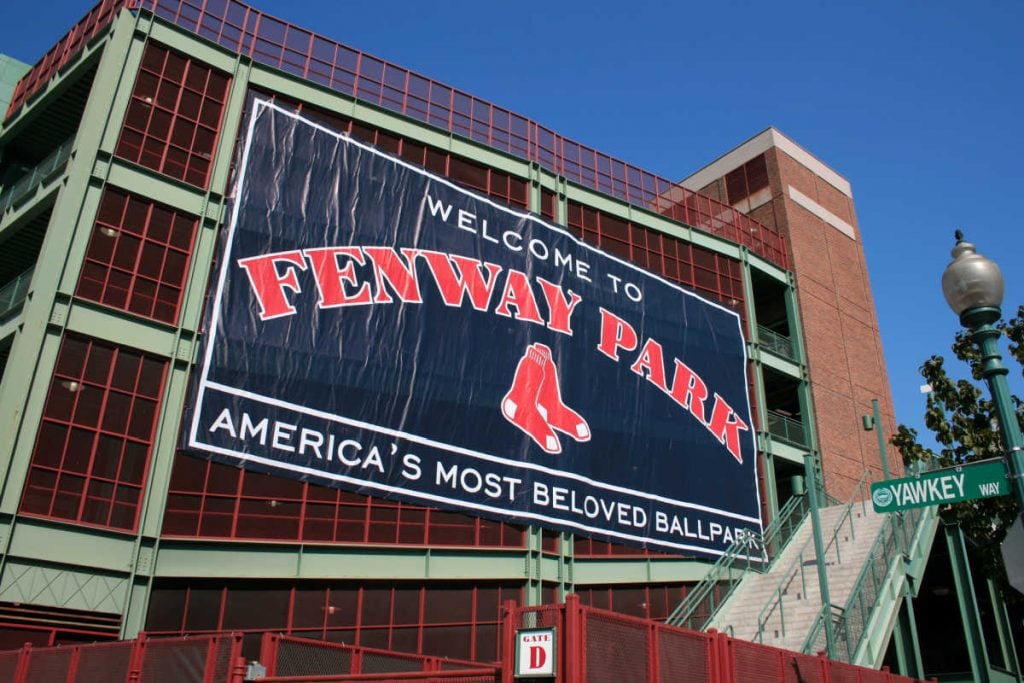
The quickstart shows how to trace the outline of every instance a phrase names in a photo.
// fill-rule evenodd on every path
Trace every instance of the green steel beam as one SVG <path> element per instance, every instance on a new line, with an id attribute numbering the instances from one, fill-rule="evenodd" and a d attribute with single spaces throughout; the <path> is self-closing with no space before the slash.
<path id="1" fill-rule="evenodd" d="M 51 563 L 58 560 L 61 564 L 125 574 L 130 571 L 134 562 L 134 537 L 130 534 L 108 531 L 101 529 L 25 517 L 19 517 L 13 528 L 6 555 L 10 558 L 17 558 L 28 561 Z M 55 556 L 54 548 L 60 548 L 59 556 Z"/>
<path id="2" fill-rule="evenodd" d="M 747 347 L 753 369 L 755 408 L 757 412 L 757 424 L 766 425 L 768 420 L 766 393 L 762 364 L 763 360 L 762 356 L 768 356 L 772 354 L 761 354 L 759 346 L 754 342 Z M 762 447 L 762 443 L 766 446 L 771 439 L 759 439 L 758 448 L 762 470 L 765 475 L 765 485 L 769 517 L 773 519 L 777 515 L 780 505 L 775 477 L 773 459 L 770 450 Z M 747 324 L 749 328 L 747 338 L 756 340 L 758 324 L 752 278 L 752 272 L 749 256 L 749 250 L 744 249 L 740 252 L 743 257 L 741 263 Z"/>
<path id="3" fill-rule="evenodd" d="M 604 559 L 576 558 L 573 564 L 573 579 L 576 587 L 587 585 L 651 583 L 697 582 L 705 577 L 711 565 L 707 561 L 681 559 L 669 560 L 657 558 L 625 559 Z"/>
<path id="4" fill-rule="evenodd" d="M 893 632 L 893 639 L 897 657 L 899 671 L 901 675 L 923 680 L 925 675 L 920 648 L 913 605 L 913 599 L 905 583 L 903 600 Z"/>
<path id="5" fill-rule="evenodd" d="M 758 351 L 758 359 L 761 364 L 771 368 L 789 377 L 796 379 L 800 379 L 803 375 L 804 369 L 800 363 L 783 358 L 772 353 Z"/>
<path id="6" fill-rule="evenodd" d="M 528 570 L 524 550 L 493 550 L 352 545 L 271 544 L 256 542 L 218 542 L 163 539 L 153 570 L 153 576 L 163 578 L 191 578 L 195 577 L 312 580 L 337 579 L 456 580 L 528 580 Z M 386 577 L 382 575 L 382 568 L 387 568 Z"/>
<path id="7" fill-rule="evenodd" d="M 973 680 L 979 683 L 990 683 L 990 665 L 983 634 L 981 621 L 965 544 L 963 532 L 952 511 L 943 513 L 942 518 L 943 528 L 949 553 L 963 630 L 964 639 L 968 652 Z"/>
<path id="8" fill-rule="evenodd" d="M 1000 590 L 991 578 L 986 578 L 986 586 L 993 609 L 996 628 L 996 634 L 1005 668 L 1019 678 L 1023 678 L 1018 658 L 1015 640 L 1024 636 L 1018 631 L 1017 636 L 1014 635 L 1014 629 L 1009 616 L 1006 602 L 1003 598 Z"/>

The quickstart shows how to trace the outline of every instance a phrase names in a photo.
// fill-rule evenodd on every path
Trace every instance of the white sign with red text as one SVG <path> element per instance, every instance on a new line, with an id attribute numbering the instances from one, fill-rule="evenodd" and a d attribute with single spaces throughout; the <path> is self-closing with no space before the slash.
<path id="1" fill-rule="evenodd" d="M 555 654 L 556 638 L 555 628 L 539 628 L 518 630 L 516 636 L 516 660 L 515 677 L 519 678 L 542 677 L 554 677 L 556 658 Z"/>

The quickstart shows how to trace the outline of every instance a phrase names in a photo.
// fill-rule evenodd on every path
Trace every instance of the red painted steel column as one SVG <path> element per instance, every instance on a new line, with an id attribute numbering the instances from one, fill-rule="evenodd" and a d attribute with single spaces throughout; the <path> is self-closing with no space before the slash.
<path id="1" fill-rule="evenodd" d="M 564 627 L 565 653 L 563 658 L 565 683 L 584 683 L 586 673 L 585 650 L 585 640 L 586 636 L 583 609 L 580 604 L 578 595 L 571 593 L 566 595 L 566 602 L 564 608 Z"/>
<path id="2" fill-rule="evenodd" d="M 239 655 L 233 658 L 233 664 L 230 671 L 229 679 L 229 683 L 244 683 L 246 671 L 247 671 L 247 663 L 245 658 Z"/>
<path id="3" fill-rule="evenodd" d="M 140 680 L 145 657 L 146 635 L 144 632 L 139 634 L 134 643 L 130 657 L 129 671 L 127 679 L 128 683 L 136 683 Z"/>
<path id="4" fill-rule="evenodd" d="M 72 648 L 71 657 L 68 668 L 68 672 L 65 681 L 67 683 L 74 683 L 76 679 L 79 662 L 80 658 L 81 646 L 76 646 Z"/>
<path id="5" fill-rule="evenodd" d="M 822 677 L 822 683 L 830 683 L 832 678 L 831 673 L 831 662 L 823 651 L 819 655 L 821 665 Z"/>
<path id="6" fill-rule="evenodd" d="M 209 639 L 207 648 L 206 659 L 204 666 L 203 677 L 203 683 L 221 683 L 214 680 L 218 655 L 219 653 L 220 641 L 223 640 L 223 636 L 214 636 Z"/>
<path id="7" fill-rule="evenodd" d="M 648 681 L 651 683 L 657 683 L 659 679 L 658 642 L 658 625 L 652 622 L 648 625 L 647 632 L 647 649 L 648 667 L 647 665 Z"/>
<path id="8" fill-rule="evenodd" d="M 502 606 L 502 635 L 500 644 L 501 650 L 499 654 L 502 667 L 501 672 L 501 683 L 512 683 L 514 679 L 515 661 L 515 633 L 519 615 L 515 600 L 505 600 Z"/>
<path id="9" fill-rule="evenodd" d="M 15 670 L 14 683 L 25 683 L 31 654 L 31 643 L 26 642 L 22 647 L 20 651 L 18 663 Z"/>
<path id="10" fill-rule="evenodd" d="M 261 638 L 260 651 L 260 662 L 266 670 L 268 676 L 272 676 L 276 674 L 276 665 L 278 641 L 279 637 L 275 634 L 271 633 L 264 633 Z"/>

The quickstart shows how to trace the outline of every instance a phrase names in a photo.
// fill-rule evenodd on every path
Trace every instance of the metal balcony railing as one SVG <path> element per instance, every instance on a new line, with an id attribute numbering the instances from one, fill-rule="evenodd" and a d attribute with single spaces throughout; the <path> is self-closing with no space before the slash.
<path id="1" fill-rule="evenodd" d="M 16 202 L 38 186 L 39 184 L 63 170 L 70 156 L 74 138 L 67 140 L 59 147 L 0 194 L 0 215 Z"/>
<path id="2" fill-rule="evenodd" d="M 8 116 L 41 89 L 56 72 L 111 22 L 122 6 L 134 11 L 147 10 L 160 18 L 257 62 L 513 155 L 531 161 L 584 187 L 592 188 L 668 218 L 750 248 L 755 253 L 784 268 L 789 268 L 787 247 L 781 233 L 712 198 L 691 191 L 675 181 L 664 178 L 565 137 L 539 123 L 484 100 L 279 19 L 240 2 L 209 2 L 205 0 L 102 0 L 17 84 L 8 112 Z"/>
<path id="3" fill-rule="evenodd" d="M 26 297 L 34 270 L 34 266 L 15 277 L 15 279 L 0 287 L 0 319 L 4 318 L 10 313 L 18 308 L 22 304 Z"/>
<path id="4" fill-rule="evenodd" d="M 768 432 L 773 436 L 794 445 L 803 446 L 807 446 L 807 433 L 805 425 L 800 421 L 769 410 L 767 413 L 767 424 Z"/>
<path id="5" fill-rule="evenodd" d="M 796 360 L 796 354 L 792 340 L 788 337 L 765 327 L 759 325 L 757 328 L 757 334 L 758 344 L 763 348 L 785 358 L 792 360 Z"/>

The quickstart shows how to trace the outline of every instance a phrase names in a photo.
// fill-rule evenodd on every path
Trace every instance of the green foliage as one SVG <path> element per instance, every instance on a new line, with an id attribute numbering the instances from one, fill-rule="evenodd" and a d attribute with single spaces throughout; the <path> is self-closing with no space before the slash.
<path id="1" fill-rule="evenodd" d="M 996 411 L 987 390 L 981 382 L 981 360 L 979 350 L 962 330 L 951 347 L 955 357 L 967 364 L 974 382 L 949 378 L 943 356 L 932 356 L 920 368 L 921 375 L 932 388 L 927 400 L 925 422 L 940 449 L 936 452 L 919 444 L 917 431 L 900 424 L 892 440 L 907 464 L 917 461 L 935 460 L 938 467 L 946 467 L 1005 455 L 1004 448 L 998 428 Z M 965 533 L 976 543 L 985 573 L 1003 587 L 1006 597 L 1018 597 L 1008 586 L 998 546 L 1019 511 L 1015 495 L 956 503 L 953 508 Z M 1018 371 L 1024 373 L 1024 305 L 1020 305 L 1015 316 L 1006 321 L 1001 321 L 997 326 L 1007 339 L 1010 354 L 1021 367 Z M 1012 396 L 1018 421 L 1024 430 L 1024 405 L 1018 397 Z"/>

